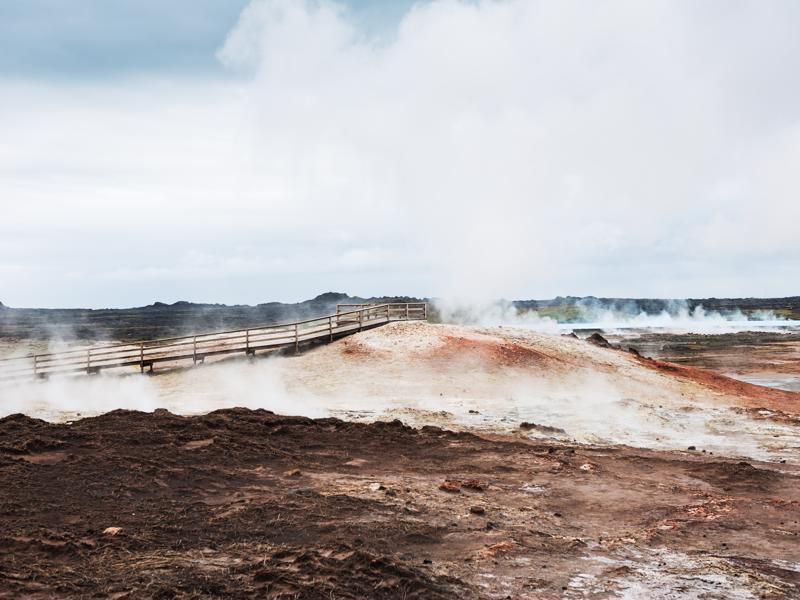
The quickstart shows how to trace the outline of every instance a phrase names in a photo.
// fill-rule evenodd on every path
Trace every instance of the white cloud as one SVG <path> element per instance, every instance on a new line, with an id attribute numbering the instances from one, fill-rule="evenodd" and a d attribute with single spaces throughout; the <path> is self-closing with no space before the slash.
<path id="1" fill-rule="evenodd" d="M 330 2 L 253 1 L 218 53 L 223 63 L 248 75 L 234 82 L 140 80 L 99 87 L 3 85 L 0 113 L 0 195 L 4 216 L 0 229 L 13 250 L 0 263 L 29 263 L 34 270 L 79 262 L 79 280 L 52 279 L 52 298 L 31 287 L 29 275 L 5 276 L 4 302 L 59 305 L 64 296 L 89 305 L 108 277 L 139 282 L 135 292 L 122 285 L 109 302 L 119 304 L 202 295 L 204 299 L 234 302 L 306 297 L 330 287 L 354 292 L 523 297 L 576 293 L 620 295 L 772 295 L 798 293 L 793 284 L 800 276 L 800 204 L 796 200 L 800 184 L 800 39 L 795 35 L 800 9 L 795 2 L 650 2 L 440 1 L 416 5 L 403 20 L 394 39 L 377 43 L 351 23 L 349 13 Z"/>

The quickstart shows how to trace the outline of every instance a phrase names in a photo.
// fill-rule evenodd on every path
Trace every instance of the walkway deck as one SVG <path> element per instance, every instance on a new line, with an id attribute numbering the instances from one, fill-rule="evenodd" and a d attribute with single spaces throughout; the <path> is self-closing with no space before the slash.
<path id="1" fill-rule="evenodd" d="M 297 351 L 303 345 L 332 341 L 337 338 L 394 321 L 427 320 L 427 305 L 423 303 L 388 303 L 376 305 L 338 305 L 336 314 L 278 325 L 268 325 L 236 330 L 115 345 L 99 345 L 90 348 L 4 359 L 0 360 L 0 379 L 27 377 L 41 377 L 61 373 L 97 373 L 104 369 L 138 366 L 141 372 L 154 369 L 155 364 L 190 360 L 195 364 L 204 361 L 206 357 L 240 353 L 253 356 L 258 351 L 292 348 Z"/>

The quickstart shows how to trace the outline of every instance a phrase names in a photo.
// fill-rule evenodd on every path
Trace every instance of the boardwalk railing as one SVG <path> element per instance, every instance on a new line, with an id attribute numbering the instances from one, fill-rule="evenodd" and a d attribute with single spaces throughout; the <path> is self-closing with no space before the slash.
<path id="1" fill-rule="evenodd" d="M 302 344 L 325 341 L 395 321 L 427 320 L 427 305 L 423 303 L 388 303 L 375 305 L 337 305 L 337 314 L 284 324 L 260 326 L 244 329 L 123 344 L 102 346 L 4 359 L 0 359 L 0 379 L 15 378 L 29 376 L 44 377 L 50 374 L 75 372 L 98 373 L 101 369 L 138 366 L 142 372 L 147 368 L 151 371 L 156 363 L 190 360 L 195 364 L 210 356 L 238 353 L 253 355 L 258 351 L 285 348 L 299 349 Z"/>

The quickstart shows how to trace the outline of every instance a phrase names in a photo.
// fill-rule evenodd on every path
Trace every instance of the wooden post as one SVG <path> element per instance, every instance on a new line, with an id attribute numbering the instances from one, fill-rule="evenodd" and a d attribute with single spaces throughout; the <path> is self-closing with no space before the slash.
<path id="1" fill-rule="evenodd" d="M 386 302 L 379 304 L 354 304 L 336 306 L 338 312 L 307 321 L 298 321 L 277 326 L 256 326 L 257 335 L 270 336 L 264 342 L 264 347 L 274 345 L 286 349 L 286 330 L 294 331 L 294 350 L 299 353 L 300 325 L 304 326 L 304 341 L 321 340 L 325 335 L 323 322 L 327 319 L 329 341 L 334 341 L 336 333 L 353 333 L 352 325 L 356 324 L 352 314 L 357 312 L 358 326 L 356 332 L 388 322 L 400 320 L 428 320 L 427 303 Z M 145 366 L 154 372 L 154 363 L 166 360 L 186 359 L 186 347 L 192 339 L 192 358 L 195 365 L 203 363 L 205 356 L 200 354 L 199 338 L 203 338 L 207 344 L 203 352 L 226 354 L 238 352 L 241 332 L 245 333 L 245 350 L 248 356 L 255 356 L 249 328 L 232 331 L 192 335 L 158 340 L 140 341 L 138 349 L 140 372 L 145 373 Z M 71 368 L 96 375 L 102 368 L 136 364 L 134 358 L 137 353 L 136 342 L 108 347 L 89 347 L 85 349 L 44 355 L 30 354 L 24 360 L 31 360 L 32 373 L 35 379 L 46 376 L 67 362 Z M 95 348 L 100 356 L 96 365 L 91 363 Z M 78 358 L 79 352 L 85 352 L 85 359 Z M 25 367 L 22 365 L 20 374 L 25 377 Z M 84 360 L 85 364 L 83 368 L 76 367 Z M 214 335 L 226 337 L 214 340 Z M 146 358 L 146 346 L 151 356 Z"/>

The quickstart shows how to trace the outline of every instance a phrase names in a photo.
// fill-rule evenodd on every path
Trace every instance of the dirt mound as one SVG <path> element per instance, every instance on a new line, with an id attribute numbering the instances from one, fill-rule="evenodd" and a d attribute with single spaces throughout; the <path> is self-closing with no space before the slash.
<path id="1" fill-rule="evenodd" d="M 793 471 L 706 457 L 609 447 L 595 448 L 552 442 L 543 445 L 508 439 L 488 439 L 433 427 L 416 430 L 396 421 L 368 424 L 284 416 L 261 410 L 230 409 L 197 416 L 118 411 L 68 424 L 50 424 L 16 415 L 0 421 L 0 597 L 239 598 L 457 599 L 536 596 L 558 597 L 593 565 L 611 565 L 592 573 L 592 590 L 610 593 L 619 589 L 621 579 L 652 578 L 647 556 L 658 547 L 683 555 L 699 553 L 752 560 L 739 570 L 747 575 L 713 591 L 739 593 L 739 586 L 764 582 L 773 598 L 791 597 L 780 564 L 795 559 L 800 513 L 800 487 Z M 29 460 L 48 452 L 62 455 L 58 462 Z M 457 493 L 441 489 L 443 482 L 454 482 Z"/>
<path id="2" fill-rule="evenodd" d="M 552 362 L 551 357 L 530 347 L 512 341 L 485 337 L 470 338 L 459 336 L 445 335 L 442 339 L 443 343 L 426 354 L 425 358 L 440 361 L 444 364 L 471 362 L 484 365 L 488 368 L 509 367 L 527 367 L 542 368 Z"/>
<path id="3" fill-rule="evenodd" d="M 255 591 L 262 590 L 266 598 L 288 598 L 302 600 L 312 600 L 334 598 L 361 600 L 365 598 L 392 600 L 399 598 L 426 600 L 450 599 L 459 595 L 467 595 L 471 592 L 459 581 L 443 577 L 436 577 L 419 569 L 414 569 L 388 557 L 381 557 L 344 547 L 336 550 L 319 551 L 315 550 L 284 550 L 273 553 L 253 575 Z"/>
<path id="4" fill-rule="evenodd" d="M 737 405 L 745 407 L 765 408 L 789 413 L 800 414 L 800 393 L 761 386 L 737 380 L 699 368 L 656 360 L 637 356 L 637 360 L 647 367 L 674 377 L 700 384 L 715 391 L 738 398 Z"/>
<path id="5" fill-rule="evenodd" d="M 696 477 L 712 483 L 727 490 L 734 489 L 746 489 L 764 491 L 768 491 L 772 484 L 780 479 L 779 475 L 775 470 L 757 468 L 747 462 L 740 461 L 738 462 L 715 462 L 699 465 L 691 470 Z"/>

